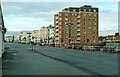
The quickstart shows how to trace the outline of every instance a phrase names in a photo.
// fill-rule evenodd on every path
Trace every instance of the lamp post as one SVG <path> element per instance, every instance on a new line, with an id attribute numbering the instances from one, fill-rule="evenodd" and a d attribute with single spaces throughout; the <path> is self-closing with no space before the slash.
<path id="1" fill-rule="evenodd" d="M 54 42 L 55 44 L 54 38 L 53 36 L 53 47 L 55 47 L 55 45 Z"/>

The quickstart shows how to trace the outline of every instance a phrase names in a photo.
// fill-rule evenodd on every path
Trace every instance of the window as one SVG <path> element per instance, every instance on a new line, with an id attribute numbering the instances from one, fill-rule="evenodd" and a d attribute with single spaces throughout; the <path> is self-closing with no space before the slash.
<path id="1" fill-rule="evenodd" d="M 74 25 L 72 25 L 72 28 L 74 28 Z"/>
<path id="2" fill-rule="evenodd" d="M 86 37 L 85 35 L 84 38 Z"/>
<path id="3" fill-rule="evenodd" d="M 96 30 L 96 27 L 94 27 L 94 30 Z"/>
<path id="4" fill-rule="evenodd" d="M 86 31 L 84 31 L 84 34 L 86 34 Z"/>
<path id="5" fill-rule="evenodd" d="M 86 9 L 84 9 L 84 12 L 86 12 Z"/>
<path id="6" fill-rule="evenodd" d="M 62 22 L 59 22 L 60 25 L 62 25 Z"/>
<path id="7" fill-rule="evenodd" d="M 80 24 L 80 22 L 77 22 L 77 24 Z"/>
<path id="8" fill-rule="evenodd" d="M 85 30 L 85 27 L 84 28 Z"/>
<path id="9" fill-rule="evenodd" d="M 59 19 L 62 20 L 61 16 Z"/>
<path id="10" fill-rule="evenodd" d="M 88 28 L 91 29 L 91 27 Z"/>
<path id="11" fill-rule="evenodd" d="M 76 24 L 77 23 L 73 22 L 71 23 L 69 24 L 72 25 Z"/>
<path id="12" fill-rule="evenodd" d="M 91 12 L 91 9 L 89 9 L 89 12 Z"/>
<path id="13" fill-rule="evenodd" d="M 97 40 L 93 40 L 94 44 L 96 41 Z"/>
<path id="14" fill-rule="evenodd" d="M 91 16 L 90 12 L 88 15 Z"/>
<path id="15" fill-rule="evenodd" d="M 62 16 L 62 13 L 58 14 L 61 16 Z"/>
<path id="16" fill-rule="evenodd" d="M 68 20 L 68 18 L 65 18 L 65 20 Z"/>
<path id="17" fill-rule="evenodd" d="M 94 26 L 96 26 L 96 22 L 94 22 Z"/>
<path id="18" fill-rule="evenodd" d="M 58 25 L 58 23 L 55 24 Z"/>
<path id="19" fill-rule="evenodd" d="M 95 31 L 94 34 L 96 34 Z"/>
<path id="20" fill-rule="evenodd" d="M 68 36 L 65 36 L 65 38 L 68 38 Z"/>
<path id="21" fill-rule="evenodd" d="M 96 9 L 94 9 L 93 12 L 96 12 Z"/>
<path id="22" fill-rule="evenodd" d="M 69 22 L 65 22 L 65 25 L 69 24 L 67 23 Z"/>
<path id="23" fill-rule="evenodd" d="M 96 21 L 96 18 L 92 19 L 95 21 Z"/>
<path id="24" fill-rule="evenodd" d="M 80 18 L 77 18 L 77 20 L 80 20 Z"/>
<path id="25" fill-rule="evenodd" d="M 77 28 L 80 28 L 80 26 L 77 26 Z"/>
<path id="26" fill-rule="evenodd" d="M 89 25 L 91 25 L 91 22 L 89 22 Z"/>
<path id="27" fill-rule="evenodd" d="M 68 31 L 65 31 L 65 33 L 68 33 Z"/>
<path id="28" fill-rule="evenodd" d="M 75 8 L 74 10 L 73 8 L 73 12 L 76 12 Z"/>
<path id="29" fill-rule="evenodd" d="M 77 33 L 80 33 L 80 31 L 77 31 Z"/>
<path id="30" fill-rule="evenodd" d="M 86 13 L 84 13 L 84 16 L 86 16 Z"/>
<path id="31" fill-rule="evenodd" d="M 65 13 L 65 16 L 68 16 L 68 13 Z"/>
<path id="32" fill-rule="evenodd" d="M 84 41 L 85 43 L 85 40 Z"/>
<path id="33" fill-rule="evenodd" d="M 72 16 L 76 16 L 76 13 L 72 13 Z"/>
<path id="34" fill-rule="evenodd" d="M 78 15 L 77 18 L 80 18 L 80 15 Z"/>
<path id="35" fill-rule="evenodd" d="M 84 25 L 86 25 L 86 22 L 84 22 Z"/>
<path id="36" fill-rule="evenodd" d="M 94 17 L 96 17 L 96 14 L 93 14 Z"/>
<path id="37" fill-rule="evenodd" d="M 72 20 L 75 20 L 75 18 L 72 18 Z"/>
<path id="38" fill-rule="evenodd" d="M 80 35 L 77 35 L 77 37 L 80 37 Z"/>
<path id="39" fill-rule="evenodd" d="M 62 29 L 61 25 L 59 28 L 60 29 Z"/>

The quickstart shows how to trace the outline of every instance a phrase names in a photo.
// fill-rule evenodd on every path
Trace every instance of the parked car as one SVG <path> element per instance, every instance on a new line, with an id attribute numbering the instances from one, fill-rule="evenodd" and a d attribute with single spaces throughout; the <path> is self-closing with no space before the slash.
<path id="1" fill-rule="evenodd" d="M 120 53 L 120 48 L 115 48 L 115 52 Z"/>
<path id="2" fill-rule="evenodd" d="M 72 49 L 72 45 L 68 45 L 67 48 L 68 49 Z"/>

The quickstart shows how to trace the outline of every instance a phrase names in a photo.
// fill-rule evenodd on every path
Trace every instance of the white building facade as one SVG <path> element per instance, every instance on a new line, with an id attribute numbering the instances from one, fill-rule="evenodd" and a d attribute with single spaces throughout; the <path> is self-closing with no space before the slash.
<path id="1" fill-rule="evenodd" d="M 2 57 L 2 54 L 4 51 L 5 46 L 4 48 L 5 44 L 4 46 L 5 39 L 5 35 L 4 35 L 6 32 L 6 27 L 5 29 L 4 23 L 2 11 L 1 4 L 0 5 L 0 57 Z"/>
<path id="2" fill-rule="evenodd" d="M 54 26 L 50 25 L 49 27 L 48 25 L 48 40 L 49 46 L 53 45 L 54 43 Z"/>
<path id="3" fill-rule="evenodd" d="M 31 32 L 21 32 L 21 34 L 19 36 L 20 43 L 27 44 L 29 44 L 31 41 Z"/>

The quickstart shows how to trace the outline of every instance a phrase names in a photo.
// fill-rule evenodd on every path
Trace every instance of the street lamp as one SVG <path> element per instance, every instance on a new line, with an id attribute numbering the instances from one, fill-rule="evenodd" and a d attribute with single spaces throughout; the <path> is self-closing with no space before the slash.
<path id="1" fill-rule="evenodd" d="M 54 36 L 53 39 L 53 47 L 55 47 L 54 40 Z"/>

